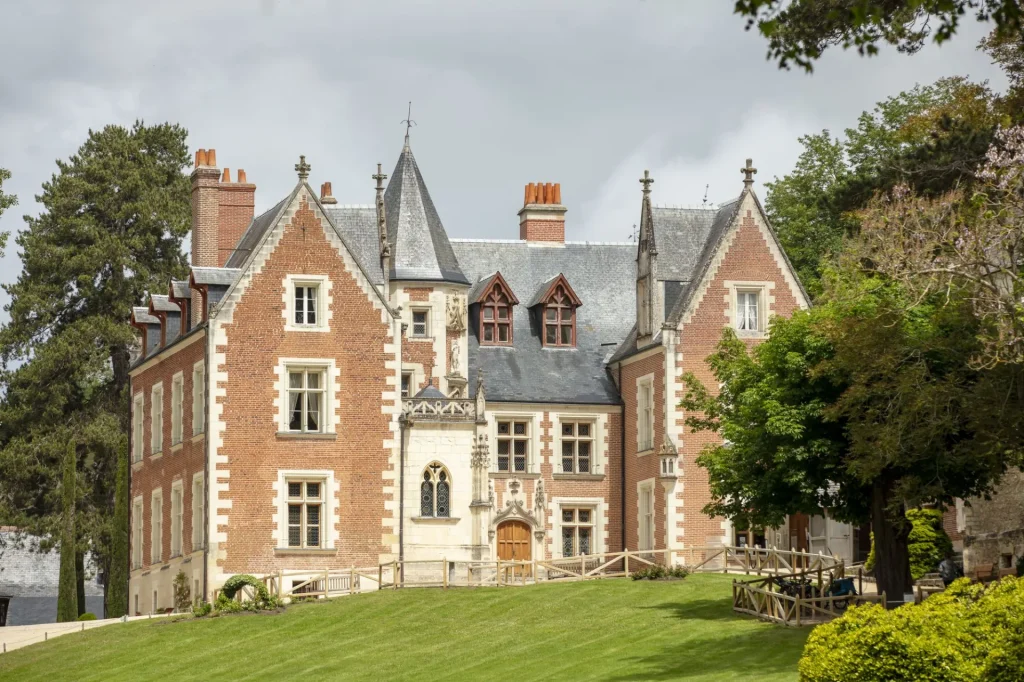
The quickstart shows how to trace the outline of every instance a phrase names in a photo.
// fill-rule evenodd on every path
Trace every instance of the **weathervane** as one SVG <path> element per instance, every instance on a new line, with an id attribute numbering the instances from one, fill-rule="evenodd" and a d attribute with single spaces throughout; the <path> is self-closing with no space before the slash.
<path id="1" fill-rule="evenodd" d="M 407 118 L 401 121 L 401 123 L 405 123 L 407 127 L 405 138 L 405 144 L 408 148 L 409 142 L 409 133 L 412 126 L 416 125 L 415 121 L 411 119 L 411 101 L 409 101 L 408 106 Z"/>
<path id="2" fill-rule="evenodd" d="M 300 180 L 304 181 L 308 179 L 311 166 L 307 163 L 304 155 L 300 155 L 300 162 L 294 166 Z"/>
<path id="3" fill-rule="evenodd" d="M 757 173 L 757 169 L 752 166 L 752 159 L 748 158 L 746 161 L 746 166 L 740 170 L 745 175 L 744 184 L 747 188 L 751 187 L 754 181 L 752 176 Z"/>
<path id="4" fill-rule="evenodd" d="M 705 194 L 703 198 L 702 204 L 702 208 L 707 206 L 707 201 L 709 186 L 709 184 L 706 184 Z"/>

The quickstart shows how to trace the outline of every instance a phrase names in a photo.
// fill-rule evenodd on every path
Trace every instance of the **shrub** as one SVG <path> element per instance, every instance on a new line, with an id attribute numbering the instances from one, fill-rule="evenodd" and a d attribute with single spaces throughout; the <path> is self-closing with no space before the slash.
<path id="1" fill-rule="evenodd" d="M 178 612 L 185 612 L 189 610 L 191 606 L 191 590 L 188 577 L 184 572 L 179 570 L 173 581 L 174 610 Z"/>
<path id="2" fill-rule="evenodd" d="M 213 609 L 213 605 L 208 602 L 205 602 L 197 599 L 195 603 L 193 604 L 192 609 L 193 616 L 200 618 L 209 615 Z"/>
<path id="3" fill-rule="evenodd" d="M 916 581 L 926 574 L 935 571 L 943 558 L 953 549 L 952 542 L 942 527 L 942 512 L 935 509 L 911 509 L 906 512 L 906 517 L 912 523 L 908 541 L 908 551 L 912 578 Z M 873 534 L 871 532 L 871 547 L 864 567 L 866 571 L 872 571 L 875 563 L 875 548 Z"/>
<path id="4" fill-rule="evenodd" d="M 269 599 L 269 594 L 264 584 L 258 579 L 251 575 L 245 574 L 239 574 L 228 579 L 223 586 L 220 594 L 230 600 L 234 598 L 236 594 L 242 587 L 248 585 L 255 589 L 255 601 L 266 603 Z"/>
<path id="5" fill-rule="evenodd" d="M 1021 556 L 1016 559 L 1016 575 L 1019 577 L 1024 577 L 1024 555 Z"/>
<path id="6" fill-rule="evenodd" d="M 956 581 L 944 592 L 932 596 L 919 605 L 909 605 L 888 611 L 877 605 L 852 606 L 843 617 L 815 629 L 808 638 L 799 667 L 801 682 L 879 682 L 884 681 L 961 682 L 1006 682 L 1024 679 L 1024 580 L 1008 578 L 985 587 L 963 579 Z"/>
<path id="7" fill-rule="evenodd" d="M 97 619 L 97 617 L 94 613 L 90 612 L 86 612 L 82 614 L 76 619 L 79 621 L 93 621 Z"/>
<path id="8" fill-rule="evenodd" d="M 690 572 L 688 568 L 683 566 L 677 566 L 667 567 L 660 565 L 652 565 L 640 569 L 630 574 L 631 579 L 636 580 L 647 579 L 651 580 L 666 579 L 681 579 L 687 577 Z"/>

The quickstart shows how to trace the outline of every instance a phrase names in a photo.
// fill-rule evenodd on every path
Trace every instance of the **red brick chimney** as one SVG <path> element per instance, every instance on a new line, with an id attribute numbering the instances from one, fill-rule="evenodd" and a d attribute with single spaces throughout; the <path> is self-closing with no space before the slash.
<path id="1" fill-rule="evenodd" d="M 531 183 L 525 186 L 524 206 L 518 213 L 520 220 L 520 239 L 532 242 L 543 242 L 565 244 L 565 214 L 567 209 L 561 202 L 560 183 Z"/>
<path id="2" fill-rule="evenodd" d="M 332 193 L 332 186 L 331 182 L 324 182 L 321 186 L 321 191 L 320 200 L 322 204 L 332 205 L 337 204 L 337 200 Z"/>
<path id="3" fill-rule="evenodd" d="M 192 240 L 191 253 L 191 265 L 196 266 L 215 266 L 219 265 L 218 254 L 218 228 L 220 207 L 219 190 L 220 173 L 216 166 L 216 150 L 198 149 L 195 154 L 195 167 L 191 175 Z"/>
<path id="4" fill-rule="evenodd" d="M 223 267 L 237 245 L 243 233 L 254 217 L 255 195 L 255 185 L 246 183 L 247 178 L 244 170 L 239 168 L 237 183 L 231 183 L 229 169 L 225 168 L 220 184 L 218 240 L 218 266 Z"/>

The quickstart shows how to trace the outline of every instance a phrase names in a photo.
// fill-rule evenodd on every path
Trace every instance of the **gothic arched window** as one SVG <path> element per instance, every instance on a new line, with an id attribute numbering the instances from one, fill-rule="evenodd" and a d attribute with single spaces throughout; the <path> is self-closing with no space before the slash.
<path id="1" fill-rule="evenodd" d="M 495 282 L 481 304 L 481 314 L 480 319 L 481 329 L 480 340 L 483 345 L 510 345 L 512 341 L 512 300 L 505 288 L 500 282 Z"/>
<path id="2" fill-rule="evenodd" d="M 433 462 L 424 469 L 421 485 L 421 508 L 420 515 L 423 517 L 450 518 L 451 479 L 447 469 L 441 464 Z"/>
<path id="3" fill-rule="evenodd" d="M 564 286 L 558 285 L 545 304 L 544 313 L 544 346 L 552 346 L 575 347 L 575 305 L 568 295 Z"/>

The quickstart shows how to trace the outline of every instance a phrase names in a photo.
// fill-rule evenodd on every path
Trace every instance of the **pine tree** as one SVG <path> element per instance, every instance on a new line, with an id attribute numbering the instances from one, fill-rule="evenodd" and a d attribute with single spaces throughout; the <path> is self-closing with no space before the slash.
<path id="1" fill-rule="evenodd" d="M 0 215 L 2 215 L 5 209 L 18 203 L 15 196 L 4 194 L 2 187 L 4 181 L 11 177 L 10 172 L 0 167 Z M 3 257 L 3 251 L 7 238 L 7 233 L 0 233 L 0 257 Z"/>
<path id="2" fill-rule="evenodd" d="M 60 568 L 57 610 L 57 622 L 75 621 L 79 614 L 76 561 L 77 548 L 75 522 L 75 510 L 77 494 L 76 475 L 76 459 L 75 442 L 68 443 L 64 459 L 62 492 L 62 529 L 60 547 Z"/>
<path id="3" fill-rule="evenodd" d="M 118 450 L 118 460 L 113 519 L 111 525 L 111 551 L 106 610 L 108 618 L 118 618 L 127 614 L 128 602 L 129 559 L 129 514 L 130 492 L 128 483 L 129 471 L 127 444 L 123 441 Z"/>

